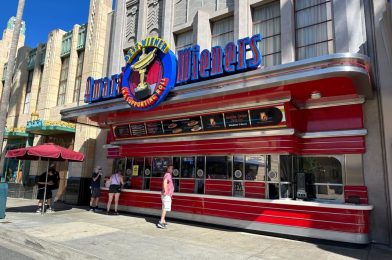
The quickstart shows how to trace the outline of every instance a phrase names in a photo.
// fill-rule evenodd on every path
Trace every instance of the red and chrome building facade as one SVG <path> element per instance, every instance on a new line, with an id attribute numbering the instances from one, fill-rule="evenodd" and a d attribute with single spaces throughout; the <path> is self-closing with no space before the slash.
<path id="1" fill-rule="evenodd" d="M 111 171 L 122 170 L 126 182 L 119 202 L 121 210 L 154 215 L 160 215 L 162 179 L 166 165 L 174 164 L 173 176 L 175 188 L 171 217 L 273 233 L 364 244 L 372 242 L 373 215 L 378 213 L 369 200 L 367 181 L 369 165 L 365 158 L 369 145 L 366 101 L 375 99 L 374 79 L 371 59 L 365 55 L 349 52 L 324 55 L 267 67 L 256 63 L 259 47 L 246 37 L 222 47 L 201 50 L 199 46 L 190 46 L 176 55 L 165 48 L 170 45 L 162 39 L 141 41 L 128 50 L 121 74 L 99 80 L 89 79 L 86 85 L 86 105 L 62 110 L 63 119 L 97 125 L 107 133 L 106 143 L 108 163 Z M 102 203 L 107 201 L 107 189 L 103 188 Z M 242 47 L 245 52 L 252 50 L 252 55 L 241 54 Z M 244 63 L 254 65 L 241 70 Z M 211 70 L 222 71 L 211 76 Z M 230 55 L 233 48 L 237 57 Z M 236 71 L 229 71 L 232 64 Z"/>

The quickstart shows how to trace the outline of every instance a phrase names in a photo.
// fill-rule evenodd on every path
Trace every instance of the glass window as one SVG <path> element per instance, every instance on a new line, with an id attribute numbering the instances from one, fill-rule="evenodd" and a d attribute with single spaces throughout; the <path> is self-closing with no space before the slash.
<path id="1" fill-rule="evenodd" d="M 244 156 L 238 156 L 238 155 L 233 157 L 233 179 L 236 180 L 243 180 L 244 178 Z"/>
<path id="2" fill-rule="evenodd" d="M 253 33 L 255 34 L 260 33 L 262 36 L 262 40 L 259 44 L 260 49 L 263 57 L 263 64 L 265 67 L 275 65 L 281 63 L 281 41 L 280 8 L 280 4 L 278 0 L 273 2 L 253 9 Z"/>
<path id="3" fill-rule="evenodd" d="M 207 169 L 206 171 L 207 175 L 207 179 L 224 179 L 229 180 L 231 179 L 232 165 L 232 157 L 230 156 L 207 156 L 206 159 L 206 165 Z"/>
<path id="4" fill-rule="evenodd" d="M 211 41 L 212 46 L 224 46 L 229 42 L 235 41 L 234 40 L 234 17 L 231 16 L 212 23 L 212 43 Z"/>
<path id="5" fill-rule="evenodd" d="M 279 199 L 280 182 L 279 169 L 279 155 L 268 155 L 266 156 L 267 162 L 267 176 L 266 174 L 267 190 L 268 198 L 271 199 Z"/>
<path id="6" fill-rule="evenodd" d="M 334 52 L 332 14 L 332 0 L 295 0 L 295 18 L 296 40 L 296 55 L 298 60 L 329 54 Z"/>
<path id="7" fill-rule="evenodd" d="M 203 156 L 197 156 L 196 159 L 196 175 L 195 192 L 198 194 L 204 194 L 205 182 L 204 178 L 205 174 L 205 164 L 206 160 L 204 159 L 207 157 Z"/>
<path id="8" fill-rule="evenodd" d="M 191 47 L 193 43 L 193 31 L 186 31 L 188 32 L 181 33 L 176 35 L 176 49 L 177 51 L 188 47 Z"/>
<path id="9" fill-rule="evenodd" d="M 296 172 L 305 174 L 306 188 L 307 196 L 310 198 L 322 199 L 331 200 L 343 200 L 343 174 L 342 170 L 343 168 L 342 164 L 338 158 L 332 157 L 298 157 L 296 164 Z"/>
<path id="10" fill-rule="evenodd" d="M 24 114 L 28 114 L 30 110 L 31 91 L 32 86 L 33 74 L 34 71 L 33 70 L 29 70 L 28 73 L 28 78 L 26 88 L 26 92 L 24 106 L 23 112 Z"/>
<path id="11" fill-rule="evenodd" d="M 180 176 L 181 162 L 181 158 L 179 157 L 173 157 L 173 172 L 172 174 L 173 178 L 179 178 Z"/>
<path id="12" fill-rule="evenodd" d="M 163 177 L 165 173 L 166 169 L 169 164 L 171 164 L 171 157 L 153 157 L 152 172 L 152 177 Z"/>
<path id="13" fill-rule="evenodd" d="M 127 158 L 126 160 L 125 173 L 123 174 L 124 182 L 125 182 L 124 187 L 125 189 L 129 189 L 131 188 L 131 184 L 132 170 L 133 158 Z"/>
<path id="14" fill-rule="evenodd" d="M 196 164 L 196 162 L 195 157 L 182 157 L 181 160 L 181 178 L 195 178 L 196 172 L 195 168 Z"/>
<path id="15" fill-rule="evenodd" d="M 144 158 L 142 157 L 134 157 L 133 159 L 132 172 L 132 176 L 143 176 L 144 168 Z"/>
<path id="16" fill-rule="evenodd" d="M 45 66 L 41 65 L 40 70 L 40 75 L 38 88 L 38 92 L 37 97 L 40 97 L 42 86 L 42 79 L 43 75 L 44 67 Z M 39 98 L 37 98 L 36 101 L 35 108 L 37 112 L 38 109 L 38 102 Z"/>
<path id="17" fill-rule="evenodd" d="M 67 79 L 68 75 L 69 63 L 69 56 L 62 60 L 62 64 L 61 69 L 59 87 L 58 94 L 57 105 L 62 105 L 65 103 L 66 87 Z"/>
<path id="18" fill-rule="evenodd" d="M 77 102 L 79 100 L 80 96 L 80 92 L 82 77 L 83 65 L 84 55 L 84 51 L 82 51 L 78 53 L 77 69 L 75 81 L 75 85 L 73 97 L 73 102 Z"/>
<path id="19" fill-rule="evenodd" d="M 115 158 L 114 165 L 113 169 L 115 171 L 112 173 L 121 172 L 122 175 L 124 175 L 125 168 L 126 164 L 126 158 L 117 158 L 116 160 Z"/>
<path id="20" fill-rule="evenodd" d="M 292 183 L 293 179 L 292 168 L 292 156 L 290 155 L 280 155 L 280 198 L 291 198 L 293 197 L 292 190 Z"/>
<path id="21" fill-rule="evenodd" d="M 246 180 L 255 181 L 265 181 L 265 156 L 261 155 L 256 155 L 254 156 L 246 156 L 245 159 L 245 178 Z"/>

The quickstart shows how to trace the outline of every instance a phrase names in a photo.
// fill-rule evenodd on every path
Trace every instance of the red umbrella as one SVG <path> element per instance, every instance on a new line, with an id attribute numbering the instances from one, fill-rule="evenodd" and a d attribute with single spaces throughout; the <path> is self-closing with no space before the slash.
<path id="1" fill-rule="evenodd" d="M 43 158 L 52 160 L 53 161 L 62 161 L 66 160 L 71 161 L 80 161 L 80 162 L 84 160 L 84 156 L 82 153 L 73 151 L 60 146 L 56 145 L 52 143 L 48 143 L 44 144 L 31 147 L 21 148 L 7 151 L 6 158 L 13 158 L 23 160 L 38 160 Z"/>
<path id="2" fill-rule="evenodd" d="M 49 165 L 49 161 L 64 161 L 66 160 L 74 162 L 80 162 L 84 160 L 84 156 L 82 153 L 73 151 L 60 146 L 56 145 L 52 143 L 48 143 L 44 144 L 31 147 L 21 148 L 7 151 L 6 158 L 12 158 L 22 160 L 35 160 L 48 159 L 48 163 L 47 167 L 46 176 L 44 196 L 44 200 L 46 197 L 47 181 L 48 177 Z M 42 213 L 44 213 L 44 207 L 45 203 L 44 202 L 42 208 Z"/>

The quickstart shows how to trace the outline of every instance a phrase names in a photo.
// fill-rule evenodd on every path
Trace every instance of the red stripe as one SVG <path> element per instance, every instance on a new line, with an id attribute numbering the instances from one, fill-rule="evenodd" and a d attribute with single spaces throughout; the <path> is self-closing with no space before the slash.
<path id="1" fill-rule="evenodd" d="M 350 209 L 342 209 L 301 205 L 290 205 L 258 202 L 196 197 L 178 196 L 174 196 L 173 203 L 173 211 L 205 215 L 211 216 L 251 221 L 262 223 L 276 224 L 296 227 L 311 228 L 356 233 L 368 233 L 369 211 Z M 161 209 L 161 202 L 159 194 L 138 193 L 134 192 L 123 192 L 120 197 L 120 205 L 145 208 L 157 209 Z M 103 191 L 101 197 L 103 202 L 107 202 L 107 192 Z"/>

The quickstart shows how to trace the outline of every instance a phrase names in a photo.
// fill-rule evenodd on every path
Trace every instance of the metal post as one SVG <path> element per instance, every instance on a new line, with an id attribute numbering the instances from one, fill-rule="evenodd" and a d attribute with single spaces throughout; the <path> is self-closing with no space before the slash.
<path id="1" fill-rule="evenodd" d="M 44 194 L 42 208 L 41 215 L 45 214 L 44 213 L 45 205 L 46 198 L 47 186 L 48 177 L 49 163 L 50 159 L 48 157 L 48 162 L 47 166 L 46 177 L 45 183 Z"/>

